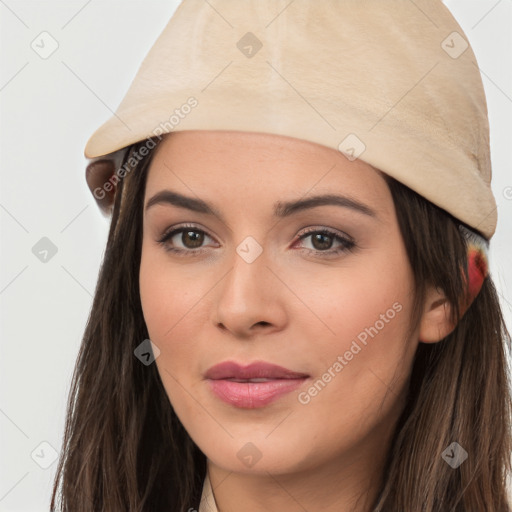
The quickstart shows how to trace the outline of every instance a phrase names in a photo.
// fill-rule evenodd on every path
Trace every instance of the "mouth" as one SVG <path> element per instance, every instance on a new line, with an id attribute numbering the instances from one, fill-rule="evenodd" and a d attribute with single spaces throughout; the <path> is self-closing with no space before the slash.
<path id="1" fill-rule="evenodd" d="M 229 378 L 223 380 L 228 380 L 232 382 L 240 382 L 253 383 L 266 382 L 275 380 L 277 379 L 260 378 L 244 379 Z"/>
<path id="2" fill-rule="evenodd" d="M 210 368 L 204 375 L 209 384 L 211 391 L 224 402 L 239 408 L 251 409 L 263 407 L 284 395 L 293 391 L 299 387 L 309 378 L 308 374 L 293 371 L 280 366 L 264 362 L 256 362 L 243 366 L 231 361 L 226 361 Z"/>

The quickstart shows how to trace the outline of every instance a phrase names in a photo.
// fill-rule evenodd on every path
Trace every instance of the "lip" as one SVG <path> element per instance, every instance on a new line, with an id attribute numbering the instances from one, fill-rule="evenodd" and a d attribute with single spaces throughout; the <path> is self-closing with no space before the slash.
<path id="1" fill-rule="evenodd" d="M 207 380 L 213 393 L 224 402 L 240 408 L 252 409 L 262 407 L 276 400 L 281 396 L 291 392 L 303 384 L 309 375 L 300 372 L 296 372 L 277 365 L 261 361 L 254 362 L 248 365 L 243 366 L 233 361 L 225 361 L 210 368 L 204 375 Z M 249 382 L 252 379 L 258 379 L 258 381 Z"/>

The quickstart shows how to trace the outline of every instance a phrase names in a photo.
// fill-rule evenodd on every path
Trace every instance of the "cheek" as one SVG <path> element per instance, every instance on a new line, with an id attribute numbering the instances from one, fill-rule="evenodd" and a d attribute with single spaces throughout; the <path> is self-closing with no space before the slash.
<path id="1" fill-rule="evenodd" d="M 199 280 L 197 269 L 194 270 L 193 265 L 179 267 L 171 262 L 164 250 L 147 247 L 143 244 L 142 250 L 139 280 L 141 303 L 145 320 L 150 334 L 157 340 L 163 341 L 172 337 L 172 333 L 182 327 L 196 314 L 194 306 L 206 295 L 209 285 L 206 274 L 202 273 Z"/>
<path id="2" fill-rule="evenodd" d="M 319 421 L 325 435 L 335 438 L 340 429 L 356 439 L 362 433 L 370 431 L 380 423 L 389 424 L 385 418 L 392 417 L 401 406 L 417 343 L 407 338 L 412 306 L 412 276 L 405 253 L 401 251 L 372 258 L 371 264 L 365 263 L 342 274 L 337 278 L 324 281 L 320 291 L 309 295 L 311 308 L 317 312 L 329 330 L 322 328 L 323 336 L 316 336 L 314 355 L 319 369 L 310 385 L 298 399 L 304 407 L 304 427 L 313 431 L 319 428 Z M 313 329 L 307 337 L 313 339 Z"/>
<path id="3" fill-rule="evenodd" d="M 203 280 L 191 275 L 192 268 L 188 274 L 182 269 L 178 270 L 169 261 L 165 253 L 161 254 L 153 250 L 145 250 L 143 244 L 139 280 L 141 303 L 144 318 L 150 339 L 161 351 L 155 362 L 168 397 L 179 416 L 198 415 L 197 410 L 189 392 L 194 392 L 195 382 L 190 379 L 190 375 L 198 372 L 197 366 L 201 352 L 199 330 L 205 323 L 204 309 L 198 306 L 204 302 L 210 284 L 203 278 L 207 277 L 202 273 Z"/>
<path id="4" fill-rule="evenodd" d="M 207 284 L 204 280 L 194 279 L 183 271 L 175 271 L 166 257 L 155 251 L 145 250 L 143 245 L 139 279 L 141 303 L 144 319 L 148 330 L 149 338 L 160 348 L 161 354 L 157 359 L 159 369 L 165 368 L 170 372 L 174 374 L 182 361 L 186 358 L 190 359 L 193 355 L 198 337 L 195 328 L 205 322 L 200 318 L 201 310 L 197 305 L 207 292 Z"/>
<path id="5" fill-rule="evenodd" d="M 392 353 L 387 352 L 398 346 L 403 348 L 403 337 L 409 324 L 413 294 L 412 273 L 404 250 L 399 247 L 392 251 L 377 251 L 373 254 L 369 252 L 356 260 L 353 266 L 341 269 L 319 270 L 317 275 L 310 275 L 307 281 L 298 281 L 295 289 L 298 296 L 307 297 L 307 304 L 322 322 L 323 326 L 317 321 L 316 325 L 322 329 L 313 339 L 317 338 L 323 350 L 332 357 L 332 353 L 342 353 L 349 348 L 355 339 L 363 346 L 369 347 L 371 340 L 382 340 L 382 343 L 373 343 L 373 352 L 391 359 Z"/>

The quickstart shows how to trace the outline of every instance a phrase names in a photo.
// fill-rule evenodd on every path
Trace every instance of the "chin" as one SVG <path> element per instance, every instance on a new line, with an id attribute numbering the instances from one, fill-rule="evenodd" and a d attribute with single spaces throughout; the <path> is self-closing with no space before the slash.
<path id="1" fill-rule="evenodd" d="M 196 442 L 201 450 L 211 462 L 227 471 L 248 474 L 283 474 L 308 468 L 312 462 L 309 458 L 312 450 L 309 443 L 304 442 L 305 436 L 298 436 L 296 432 L 289 435 L 287 431 L 283 431 L 279 434 L 273 432 L 269 437 L 268 432 L 259 434 L 251 431 L 252 425 L 248 424 L 246 433 L 237 435 L 233 438 L 215 439 L 210 436 Z"/>

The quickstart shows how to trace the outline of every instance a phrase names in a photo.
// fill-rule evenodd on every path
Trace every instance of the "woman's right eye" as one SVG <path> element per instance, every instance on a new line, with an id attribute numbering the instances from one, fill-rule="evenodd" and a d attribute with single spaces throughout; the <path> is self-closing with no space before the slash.
<path id="1" fill-rule="evenodd" d="M 189 226 L 184 225 L 165 233 L 158 241 L 158 243 L 162 244 L 167 251 L 175 253 L 179 255 L 195 255 L 204 252 L 202 245 L 206 238 L 211 238 L 205 231 L 200 229 L 193 225 Z"/>

